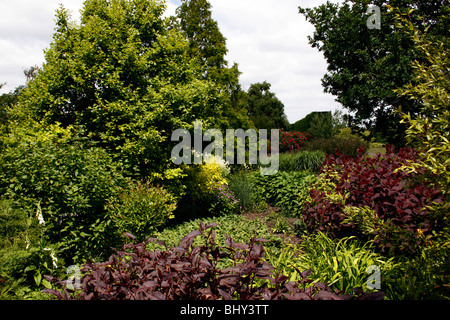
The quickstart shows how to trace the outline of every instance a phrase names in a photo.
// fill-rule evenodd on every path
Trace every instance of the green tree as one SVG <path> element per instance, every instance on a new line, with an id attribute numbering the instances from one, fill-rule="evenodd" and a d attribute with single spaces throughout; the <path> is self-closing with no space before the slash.
<path id="1" fill-rule="evenodd" d="M 432 174 L 430 182 L 437 183 L 448 196 L 450 189 L 450 102 L 449 96 L 450 82 L 450 69 L 449 52 L 450 42 L 447 38 L 441 41 L 429 36 L 427 29 L 423 32 L 418 29 L 411 20 L 410 15 L 398 14 L 398 10 L 391 10 L 396 13 L 400 21 L 399 28 L 406 30 L 406 34 L 411 36 L 418 50 L 422 51 L 427 61 L 415 61 L 413 65 L 414 69 L 414 80 L 403 88 L 395 91 L 402 96 L 406 96 L 420 101 L 422 105 L 419 116 L 413 118 L 410 113 L 399 112 L 403 117 L 402 121 L 408 125 L 407 138 L 410 144 L 421 151 L 422 161 L 405 165 L 406 169 L 415 172 L 419 169 L 424 168 Z"/>
<path id="2" fill-rule="evenodd" d="M 319 112 L 315 113 L 312 119 L 311 124 L 308 130 L 308 134 L 309 133 L 315 138 L 331 138 L 333 135 L 333 130 L 332 113 L 330 112 L 322 112 L 318 113 Z"/>
<path id="3" fill-rule="evenodd" d="M 81 125 L 85 127 L 89 137 L 127 163 L 135 173 L 147 177 L 161 177 L 172 172 L 170 157 L 171 145 L 170 138 L 173 131 L 178 128 L 192 128 L 194 119 L 203 119 L 205 127 L 217 123 L 221 116 L 223 97 L 220 87 L 203 78 L 201 65 L 188 54 L 189 44 L 181 33 L 173 28 L 169 28 L 169 22 L 161 16 L 166 8 L 163 2 L 154 0 L 85 0 L 81 15 L 81 21 L 77 24 L 72 22 L 68 11 L 61 7 L 56 14 L 56 31 L 49 49 L 45 53 L 45 63 L 20 96 L 18 107 L 13 110 L 15 117 L 29 117 L 51 123 L 60 123 L 65 127 L 71 125 Z"/>
<path id="4" fill-rule="evenodd" d="M 257 129 L 281 129 L 285 130 L 290 126 L 284 111 L 284 104 L 276 97 L 275 93 L 270 91 L 271 86 L 272 85 L 265 81 L 262 83 L 252 84 L 246 93 L 242 97 L 241 104 L 249 111 L 249 117 L 252 121 Z"/>
<path id="5" fill-rule="evenodd" d="M 206 0 L 182 0 L 180 5 L 177 9 L 177 13 L 175 25 L 185 36 L 189 42 L 188 52 L 189 56 L 200 61 L 203 78 L 213 82 L 224 90 L 227 99 L 224 105 L 224 116 L 228 121 L 222 124 L 224 128 L 230 126 L 237 128 L 247 128 L 251 126 L 246 111 L 239 107 L 239 101 L 241 93 L 241 87 L 239 80 L 240 72 L 236 63 L 229 67 L 229 64 L 225 57 L 228 51 L 226 44 L 226 39 L 221 32 L 217 22 L 212 17 L 211 4 Z"/>
<path id="6" fill-rule="evenodd" d="M 7 108 L 14 105 L 18 102 L 18 97 L 21 92 L 27 85 L 29 81 L 33 79 L 36 75 L 38 70 L 38 66 L 33 66 L 23 71 L 26 78 L 26 84 L 18 86 L 14 90 L 4 94 L 0 95 L 0 125 L 6 124 L 8 117 Z M 5 84 L 0 84 L 1 89 Z"/>
<path id="7" fill-rule="evenodd" d="M 405 143 L 405 125 L 400 124 L 401 117 L 395 111 L 399 106 L 414 116 L 419 112 L 421 107 L 419 101 L 406 96 L 398 96 L 393 90 L 404 86 L 412 80 L 412 61 L 420 55 L 410 38 L 395 28 L 395 15 L 387 9 L 386 3 L 406 11 L 416 7 L 424 19 L 419 19 L 419 14 L 415 14 L 414 21 L 422 21 L 420 28 L 430 27 L 430 33 L 439 36 L 448 35 L 448 0 L 429 1 L 399 0 L 384 1 L 380 0 L 347 0 L 341 4 L 328 2 L 315 8 L 300 8 L 300 13 L 315 26 L 315 33 L 309 37 L 310 44 L 323 53 L 328 65 L 328 71 L 322 80 L 325 91 L 336 96 L 338 102 L 355 114 L 356 122 L 365 125 L 375 136 L 383 138 L 390 143 L 401 145 Z M 373 13 L 367 10 L 370 5 L 377 5 L 381 11 L 381 22 L 380 29 L 369 29 L 366 22 Z"/>

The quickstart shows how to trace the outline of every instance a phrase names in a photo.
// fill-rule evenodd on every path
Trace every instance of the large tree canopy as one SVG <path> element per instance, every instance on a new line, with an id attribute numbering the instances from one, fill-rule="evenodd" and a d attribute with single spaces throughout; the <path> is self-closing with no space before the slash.
<path id="1" fill-rule="evenodd" d="M 189 43 L 181 32 L 169 27 L 168 21 L 162 17 L 165 8 L 164 1 L 144 0 L 85 0 L 80 23 L 73 23 L 67 11 L 62 7 L 57 11 L 56 28 L 50 48 L 45 52 L 45 63 L 20 96 L 18 105 L 13 112 L 16 116 L 27 116 L 50 123 L 60 122 L 63 126 L 82 125 L 91 139 L 98 141 L 123 160 L 127 161 L 135 172 L 145 176 L 151 173 L 162 173 L 170 167 L 171 132 L 179 128 L 191 128 L 195 119 L 202 119 L 205 127 L 215 124 L 222 115 L 223 96 L 219 86 L 203 77 L 200 64 L 188 54 Z"/>
<path id="2" fill-rule="evenodd" d="M 239 81 L 240 72 L 235 62 L 230 68 L 226 56 L 228 50 L 226 46 L 226 39 L 221 32 L 217 22 L 212 17 L 212 11 L 211 4 L 206 0 L 182 0 L 180 5 L 177 10 L 177 19 L 175 25 L 185 36 L 189 41 L 189 45 L 188 54 L 194 59 L 198 59 L 201 65 L 203 78 L 213 82 L 225 91 L 226 100 L 223 105 L 225 118 L 222 127 L 247 128 L 252 126 L 247 115 L 247 111 L 239 106 L 239 99 L 241 92 L 241 87 Z"/>
<path id="3" fill-rule="evenodd" d="M 400 116 L 394 112 L 400 107 L 414 116 L 420 111 L 420 102 L 397 94 L 393 90 L 404 86 L 412 80 L 412 62 L 419 55 L 410 37 L 405 33 L 395 28 L 395 15 L 388 10 L 387 4 L 401 9 L 406 12 L 411 9 L 418 9 L 410 13 L 421 28 L 430 27 L 430 33 L 440 36 L 449 32 L 446 23 L 449 10 L 446 0 L 421 1 L 415 0 L 392 0 L 388 1 L 376 0 L 346 0 L 343 4 L 327 3 L 315 8 L 300 8 L 300 12 L 315 26 L 315 33 L 309 37 L 310 44 L 323 53 L 328 65 L 328 71 L 322 80 L 325 91 L 335 95 L 337 101 L 354 113 L 358 123 L 365 123 L 377 136 L 395 144 L 403 144 L 405 127 L 400 124 Z M 367 21 L 374 13 L 367 10 L 371 5 L 377 5 L 381 10 L 380 29 L 367 27 Z"/>

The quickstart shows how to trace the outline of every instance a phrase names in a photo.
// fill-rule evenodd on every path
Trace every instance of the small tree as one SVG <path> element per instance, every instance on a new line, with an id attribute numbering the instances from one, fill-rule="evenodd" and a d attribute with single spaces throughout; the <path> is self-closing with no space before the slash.
<path id="1" fill-rule="evenodd" d="M 450 86 L 449 73 L 450 68 L 449 57 L 449 41 L 446 37 L 444 41 L 429 38 L 426 31 L 421 33 L 406 16 L 399 13 L 397 15 L 400 20 L 398 27 L 406 30 L 411 36 L 417 48 L 426 59 L 422 62 L 416 61 L 412 64 L 416 72 L 414 81 L 403 88 L 395 91 L 400 95 L 420 101 L 422 105 L 419 115 L 414 117 L 409 113 L 401 113 L 403 117 L 402 122 L 409 125 L 406 133 L 409 143 L 421 151 L 421 162 L 411 163 L 402 168 L 415 173 L 420 168 L 424 168 L 433 175 L 429 182 L 437 183 L 448 196 L 450 181 L 450 101 L 449 90 Z"/>

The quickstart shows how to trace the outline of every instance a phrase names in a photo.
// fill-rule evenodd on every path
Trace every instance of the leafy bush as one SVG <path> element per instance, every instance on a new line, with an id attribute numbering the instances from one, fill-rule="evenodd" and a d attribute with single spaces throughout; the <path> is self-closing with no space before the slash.
<path id="1" fill-rule="evenodd" d="M 319 151 L 305 151 L 285 153 L 279 155 L 279 171 L 306 171 L 317 172 L 322 164 L 323 161 L 326 155 L 323 151 L 317 150 Z"/>
<path id="2" fill-rule="evenodd" d="M 331 155 L 344 154 L 354 157 L 358 155 L 358 149 L 362 147 L 366 150 L 369 148 L 370 144 L 359 138 L 333 137 L 327 139 L 323 138 L 317 139 L 312 140 L 305 144 L 304 150 L 313 151 L 319 150 L 326 153 Z"/>
<path id="3" fill-rule="evenodd" d="M 280 134 L 280 153 L 291 151 L 294 151 L 302 149 L 306 141 L 311 137 L 307 134 L 301 132 L 295 131 L 289 132 L 281 131 Z"/>
<path id="4" fill-rule="evenodd" d="M 108 207 L 108 210 L 114 222 L 121 233 L 128 232 L 134 234 L 139 241 L 143 241 L 165 224 L 170 219 L 174 218 L 173 212 L 176 207 L 176 203 L 171 194 L 161 187 L 154 187 L 147 183 L 138 182 L 131 184 L 129 188 L 120 193 L 116 199 L 112 199 Z"/>
<path id="5" fill-rule="evenodd" d="M 0 300 L 6 299 L 43 298 L 39 294 L 42 285 L 49 284 L 43 277 L 44 274 L 57 274 L 56 269 L 61 266 L 61 260 L 57 258 L 57 248 L 53 245 L 49 244 L 45 234 L 45 227 L 35 214 L 29 210 L 24 209 L 19 207 L 9 200 L 0 200 Z"/>
<path id="6" fill-rule="evenodd" d="M 213 215 L 220 215 L 236 213 L 240 211 L 239 200 L 234 193 L 226 184 L 218 184 L 213 190 L 213 194 L 210 199 L 210 203 L 209 212 Z"/>
<path id="7" fill-rule="evenodd" d="M 333 134 L 333 121 L 331 112 L 323 112 L 319 113 L 315 113 L 311 120 L 310 127 L 308 128 L 308 132 L 312 137 L 316 138 L 330 138 Z"/>
<path id="8" fill-rule="evenodd" d="M 46 289 L 44 292 L 55 295 L 58 299 L 103 300 L 228 300 L 234 299 L 245 300 L 263 299 L 268 300 L 334 300 L 351 299 L 355 295 L 345 296 L 334 294 L 326 284 L 318 283 L 306 286 L 312 281 L 308 279 L 309 271 L 301 272 L 302 280 L 295 282 L 287 282 L 288 278 L 281 274 L 273 275 L 273 266 L 263 260 L 265 252 L 263 245 L 264 240 L 254 237 L 246 244 L 234 242 L 229 236 L 226 240 L 226 244 L 223 248 L 215 244 L 214 222 L 207 225 L 200 223 L 200 230 L 195 230 L 184 237 L 176 247 L 163 250 L 147 251 L 146 243 L 157 239 L 152 239 L 140 244 L 127 244 L 105 263 L 91 263 L 84 265 L 82 270 L 85 274 L 83 278 L 80 291 L 72 294 L 63 281 L 56 281 L 51 277 L 47 277 L 48 281 L 56 282 L 63 290 Z M 228 257 L 234 261 L 234 265 L 225 269 L 220 269 L 216 266 L 220 260 Z M 374 294 L 359 293 L 358 298 L 382 299 L 385 295 L 379 292 Z M 202 236 L 205 240 L 205 245 L 193 247 L 194 237 Z M 267 282 L 260 286 L 256 285 L 256 279 L 263 279 Z"/>
<path id="9" fill-rule="evenodd" d="M 298 172 L 295 171 L 291 172 L 279 172 L 275 175 L 269 176 L 259 176 L 257 183 L 260 187 L 261 193 L 262 191 L 267 202 L 282 209 L 283 213 L 290 216 L 299 217 L 304 202 L 309 199 L 309 187 L 316 179 L 314 175 L 312 175 L 308 172 Z"/>
<path id="10" fill-rule="evenodd" d="M 279 147 L 277 151 L 280 153 L 288 152 L 297 151 L 301 150 L 305 144 L 310 138 L 309 134 L 296 131 L 289 132 L 280 130 L 279 137 Z M 268 140 L 268 150 L 271 150 L 271 142 L 272 141 Z"/>
<path id="11" fill-rule="evenodd" d="M 203 213 L 208 212 L 210 198 L 214 195 L 217 185 L 226 185 L 228 182 L 227 177 L 229 173 L 229 169 L 228 164 L 224 162 L 222 158 L 211 156 L 203 156 L 203 160 L 202 164 L 197 164 L 187 165 L 183 168 L 186 175 L 184 179 L 184 184 L 186 187 L 186 192 L 181 200 L 182 204 L 178 207 L 185 208 L 187 212 L 194 208 L 200 215 L 203 208 Z"/>
<path id="12" fill-rule="evenodd" d="M 450 269 L 450 240 L 447 232 L 447 239 L 440 239 L 440 241 L 429 241 L 425 247 L 422 247 L 420 252 L 413 257 L 404 258 L 400 260 L 397 267 L 390 273 L 385 281 L 389 285 L 384 289 L 390 299 L 401 300 L 447 300 L 450 296 L 450 289 L 448 284 L 450 283 L 450 277 L 448 273 Z"/>
<path id="13" fill-rule="evenodd" d="M 10 134 L 4 137 L 4 143 L 0 157 L 0 193 L 34 210 L 39 203 L 46 226 L 46 230 L 50 242 L 55 243 L 61 242 L 65 257 L 75 259 L 98 254 L 106 253 L 114 237 L 108 236 L 112 226 L 106 218 L 106 211 L 105 206 L 110 198 L 117 195 L 119 188 L 127 185 L 128 181 L 122 174 L 122 167 L 113 161 L 106 151 L 92 145 L 84 139 L 78 137 L 77 131 L 71 127 L 64 129 L 57 125 L 43 128 L 37 127 L 32 130 L 10 125 Z"/>
<path id="14" fill-rule="evenodd" d="M 440 39 L 434 38 L 428 30 L 421 31 L 411 22 L 409 17 L 399 11 L 395 14 L 401 24 L 401 29 L 408 32 L 414 42 L 415 46 L 424 59 L 413 61 L 415 72 L 413 81 L 401 89 L 396 90 L 401 97 L 407 97 L 413 100 L 421 102 L 421 108 L 418 115 L 405 114 L 400 110 L 402 117 L 402 122 L 409 126 L 406 132 L 407 139 L 410 144 L 420 150 L 420 162 L 405 164 L 404 169 L 414 172 L 425 168 L 431 173 L 430 182 L 438 185 L 446 193 L 450 193 L 450 143 L 449 139 L 450 129 L 450 104 L 449 93 L 450 83 L 448 72 L 450 65 L 448 54 L 449 41 L 447 36 Z"/>
<path id="15" fill-rule="evenodd" d="M 261 187 L 257 185 L 257 177 L 260 174 L 248 173 L 244 172 L 240 172 L 230 176 L 228 185 L 230 189 L 236 196 L 239 200 L 240 206 L 242 210 L 247 211 L 252 211 L 265 210 L 267 206 L 262 190 L 260 190 Z"/>
<path id="16" fill-rule="evenodd" d="M 409 148 L 403 148 L 396 153 L 393 146 L 387 146 L 386 154 L 373 157 L 364 157 L 361 150 L 358 156 L 354 158 L 342 155 L 336 157 L 330 154 L 324 162 L 319 183 L 326 185 L 325 190 L 314 186 L 311 192 L 311 201 L 306 202 L 302 212 L 302 216 L 310 231 L 315 230 L 331 232 L 340 237 L 351 235 L 368 235 L 380 246 L 383 251 L 406 252 L 415 252 L 418 246 L 425 244 L 425 238 L 420 235 L 429 236 L 441 227 L 442 217 L 432 214 L 426 207 L 432 204 L 442 203 L 443 196 L 440 191 L 418 180 L 418 175 L 395 170 L 409 161 L 417 161 L 417 152 Z M 360 208 L 365 206 L 373 210 L 373 214 L 366 210 L 350 210 L 345 207 L 356 207 Z M 368 228 L 367 221 L 372 221 L 372 226 Z"/>

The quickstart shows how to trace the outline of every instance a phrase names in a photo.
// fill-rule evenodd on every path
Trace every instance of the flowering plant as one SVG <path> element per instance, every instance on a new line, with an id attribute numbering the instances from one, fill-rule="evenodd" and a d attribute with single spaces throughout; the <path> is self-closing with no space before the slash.
<path id="1" fill-rule="evenodd" d="M 288 132 L 284 131 L 280 131 L 279 150 L 280 153 L 286 152 L 297 151 L 302 149 L 306 141 L 308 141 L 311 137 L 308 133 L 304 133 L 296 131 Z M 270 148 L 270 140 L 269 143 L 269 150 Z"/>
<path id="2" fill-rule="evenodd" d="M 210 198 L 210 205 L 209 212 L 214 215 L 221 215 L 226 214 L 237 213 L 242 208 L 239 206 L 240 200 L 236 196 L 233 191 L 229 189 L 228 185 L 224 184 L 216 184 L 213 188 L 213 193 Z"/>

